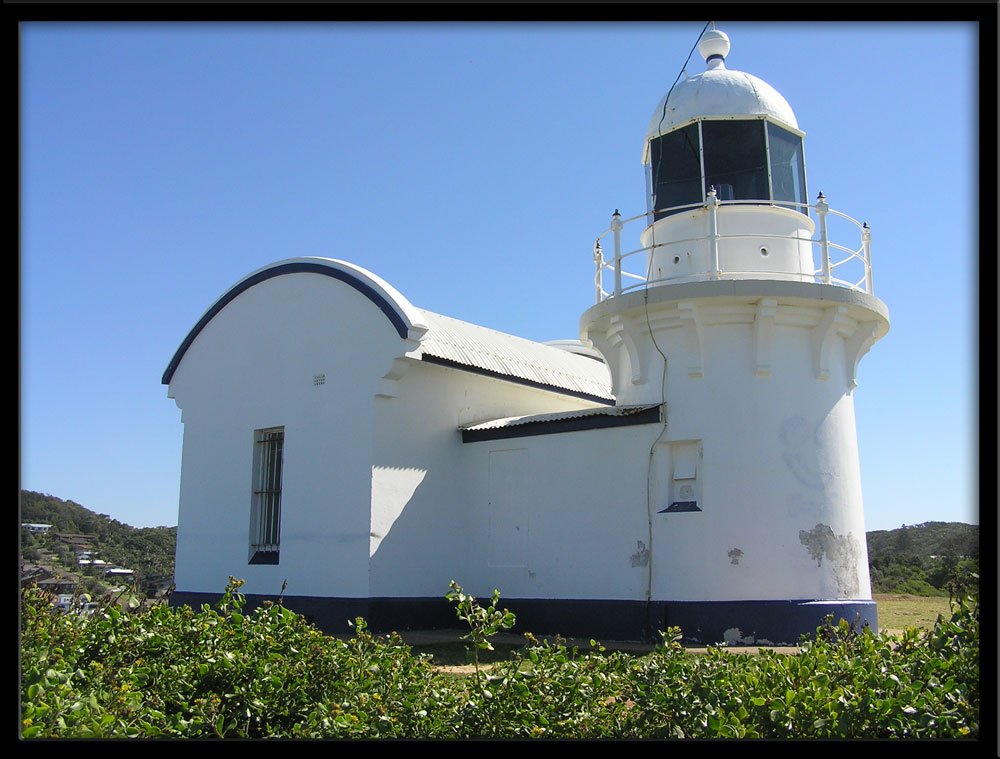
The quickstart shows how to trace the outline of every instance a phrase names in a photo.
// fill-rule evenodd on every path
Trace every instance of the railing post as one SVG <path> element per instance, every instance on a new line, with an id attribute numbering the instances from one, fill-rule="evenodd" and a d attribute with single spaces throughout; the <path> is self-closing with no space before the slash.
<path id="1" fill-rule="evenodd" d="M 612 217 L 611 228 L 614 234 L 614 296 L 620 296 L 622 291 L 621 258 L 621 248 L 620 239 L 621 231 L 623 226 L 619 210 L 616 208 Z"/>
<path id="2" fill-rule="evenodd" d="M 865 221 L 862 231 L 862 242 L 864 253 L 866 292 L 870 295 L 874 295 L 873 286 L 870 248 L 871 236 L 871 230 Z"/>
<path id="3" fill-rule="evenodd" d="M 712 279 L 718 279 L 721 274 L 719 267 L 719 242 L 717 212 L 719 203 L 714 186 L 712 186 L 706 196 L 706 203 L 709 213 L 709 234 L 710 256 L 710 275 Z"/>
<path id="4" fill-rule="evenodd" d="M 824 195 L 820 192 L 817 199 L 816 208 L 820 229 L 821 260 L 822 272 L 822 280 L 824 284 L 830 284 L 831 280 L 831 272 L 829 250 L 829 244 L 826 217 L 829 210 L 829 206 Z"/>
<path id="5" fill-rule="evenodd" d="M 602 299 L 602 281 L 603 265 L 604 265 L 602 249 L 599 238 L 595 243 L 593 253 L 595 264 L 595 303 L 600 303 Z"/>

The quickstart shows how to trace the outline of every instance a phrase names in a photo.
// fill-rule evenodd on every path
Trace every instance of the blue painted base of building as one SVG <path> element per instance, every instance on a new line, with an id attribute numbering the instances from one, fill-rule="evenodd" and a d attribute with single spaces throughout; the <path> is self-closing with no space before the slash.
<path id="1" fill-rule="evenodd" d="M 659 632 L 671 627 L 681 628 L 685 642 L 705 645 L 726 642 L 732 645 L 797 645 L 804 634 L 812 635 L 830 614 L 835 625 L 843 618 L 860 630 L 866 623 L 875 632 L 879 628 L 875 601 L 861 600 L 655 601 L 651 602 L 575 599 L 501 599 L 501 606 L 515 613 L 518 622 L 511 632 L 589 638 L 607 641 L 659 641 Z M 352 620 L 363 616 L 371 632 L 382 633 L 406 630 L 463 629 L 452 605 L 443 598 L 377 598 L 367 599 L 285 596 L 282 603 L 328 634 L 350 633 Z M 214 604 L 220 599 L 217 594 L 175 591 L 170 598 L 171 606 Z M 276 600 L 275 596 L 247 595 L 246 611 Z"/>

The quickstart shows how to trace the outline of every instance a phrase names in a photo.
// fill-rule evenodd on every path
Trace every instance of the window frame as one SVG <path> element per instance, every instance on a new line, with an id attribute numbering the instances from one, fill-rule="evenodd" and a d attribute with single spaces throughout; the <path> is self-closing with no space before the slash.
<path id="1" fill-rule="evenodd" d="M 703 512 L 702 477 L 703 456 L 701 440 L 681 440 L 662 444 L 658 474 L 661 490 L 657 497 L 657 514 L 663 515 L 680 513 Z M 683 488 L 689 488 L 691 493 L 683 493 Z"/>
<path id="2" fill-rule="evenodd" d="M 280 531 L 285 428 L 281 426 L 258 429 L 254 431 L 248 564 L 278 564 L 280 551 Z"/>
<path id="3" fill-rule="evenodd" d="M 808 216 L 808 195 L 804 148 L 804 133 L 790 126 L 778 122 L 767 116 L 751 116 L 747 117 L 716 117 L 696 118 L 649 139 L 647 145 L 646 181 L 647 191 L 647 212 L 652 222 L 681 212 L 685 206 L 692 206 L 703 203 L 709 188 L 705 168 L 705 157 L 706 149 L 703 126 L 704 122 L 758 122 L 762 133 L 764 152 L 764 171 L 766 175 L 766 198 L 733 198 L 732 203 L 754 205 L 780 205 Z M 665 213 L 663 209 L 657 209 L 655 200 L 657 187 L 658 172 L 654 170 L 654 153 L 662 159 L 661 148 L 663 138 L 696 125 L 700 169 L 701 197 L 680 205 L 681 209 Z M 774 199 L 774 158 L 772 154 L 771 133 L 772 129 L 779 129 L 797 139 L 798 160 L 796 165 L 797 175 L 802 184 L 800 197 L 795 200 Z M 676 208 L 679 206 L 667 206 L 666 208 Z"/>

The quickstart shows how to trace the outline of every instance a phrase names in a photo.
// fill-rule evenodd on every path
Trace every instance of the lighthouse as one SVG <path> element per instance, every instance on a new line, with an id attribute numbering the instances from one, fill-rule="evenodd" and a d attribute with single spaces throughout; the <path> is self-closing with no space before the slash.
<path id="1" fill-rule="evenodd" d="M 873 293 L 869 226 L 832 208 L 821 192 L 810 202 L 801 128 L 789 103 L 775 89 L 755 76 L 726 67 L 730 38 L 713 28 L 698 43 L 706 70 L 677 82 L 654 108 L 643 144 L 647 206 L 645 212 L 627 219 L 618 210 L 595 246 L 595 304 L 580 316 L 580 338 L 608 361 L 617 406 L 662 405 L 662 428 L 649 448 L 646 486 L 649 527 L 647 600 L 666 609 L 666 622 L 720 630 L 728 643 L 746 643 L 811 629 L 828 614 L 877 627 L 876 608 L 871 596 L 853 396 L 860 359 L 889 329 L 888 309 Z M 628 245 L 629 231 L 637 232 L 638 245 Z"/>
<path id="2" fill-rule="evenodd" d="M 240 574 L 249 603 L 262 604 L 281 588 L 282 602 L 330 632 L 345 632 L 346 621 L 363 615 L 374 630 L 446 627 L 457 621 L 441 592 L 453 578 L 478 597 L 500 589 L 521 630 L 617 640 L 656 639 L 657 631 L 679 626 L 688 641 L 740 645 L 795 644 L 828 616 L 878 627 L 870 586 L 853 399 L 859 360 L 888 330 L 888 309 L 873 295 L 870 229 L 808 190 L 803 133 L 786 99 L 764 81 L 727 67 L 728 37 L 712 29 L 699 42 L 706 70 L 673 85 L 653 111 L 642 147 L 648 204 L 638 215 L 616 213 L 594 246 L 594 303 L 581 317 L 579 339 L 539 343 L 418 307 L 384 278 L 352 262 L 322 257 L 285 258 L 249 273 L 220 295 L 183 339 L 162 377 L 185 425 L 174 603 L 213 602 L 220 578 Z"/>

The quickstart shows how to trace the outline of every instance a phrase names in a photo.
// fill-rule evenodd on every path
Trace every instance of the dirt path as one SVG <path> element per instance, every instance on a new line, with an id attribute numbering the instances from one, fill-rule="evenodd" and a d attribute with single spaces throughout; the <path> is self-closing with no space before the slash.
<path id="1" fill-rule="evenodd" d="M 461 644 L 461 632 L 452 630 L 431 630 L 429 631 L 409 631 L 401 633 L 404 643 L 411 646 L 428 646 L 438 644 Z M 654 645 L 649 643 L 614 641 L 600 641 L 608 651 L 623 651 L 640 655 L 648 653 L 654 649 Z M 792 646 L 765 647 L 761 646 L 734 646 L 723 649 L 732 654 L 755 654 L 762 650 L 769 650 L 783 654 L 795 654 L 799 651 L 798 647 Z M 434 667 L 439 671 L 459 675 L 467 675 L 475 672 L 475 664 L 462 664 L 460 665 L 441 665 Z M 516 646 L 525 644 L 523 636 L 509 633 L 501 633 L 490 639 L 495 643 Z M 589 640 L 571 638 L 565 641 L 565 645 L 569 648 L 577 647 L 582 653 L 591 649 Z M 704 653 L 708 649 L 703 646 L 685 646 L 685 650 L 695 653 Z M 480 669 L 489 670 L 494 664 L 480 664 Z"/>

